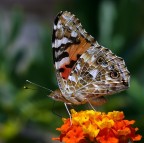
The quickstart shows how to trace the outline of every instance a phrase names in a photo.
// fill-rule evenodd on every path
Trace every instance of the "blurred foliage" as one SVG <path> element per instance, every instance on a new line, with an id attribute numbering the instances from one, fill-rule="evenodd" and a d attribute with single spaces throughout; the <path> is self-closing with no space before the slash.
<path id="1" fill-rule="evenodd" d="M 55 76 L 53 65 L 51 45 L 52 23 L 54 22 L 49 19 L 41 21 L 37 18 L 31 16 L 29 21 L 27 22 L 27 14 L 20 8 L 18 9 L 14 9 L 8 13 L 9 16 L 5 16 L 5 14 L 1 9 L 0 16 L 0 142 L 3 143 L 36 142 L 52 142 L 50 139 L 51 133 L 55 133 L 55 128 L 61 124 L 61 119 L 56 114 L 64 117 L 68 116 L 63 103 L 56 102 L 54 105 L 54 101 L 46 96 L 50 92 L 32 85 L 27 85 L 30 89 L 25 90 L 24 87 L 26 78 L 30 80 L 54 90 L 58 87 Z M 144 1 L 140 0 L 123 0 L 119 1 L 109 0 L 101 0 L 89 2 L 80 0 L 78 1 L 71 0 L 71 3 L 62 3 L 55 1 L 55 5 L 52 17 L 54 17 L 61 10 L 65 10 L 70 11 L 77 15 L 85 29 L 95 37 L 100 44 L 110 49 L 118 55 L 124 58 L 127 66 L 131 74 L 131 86 L 128 90 L 109 97 L 108 98 L 108 102 L 104 105 L 95 109 L 104 111 L 123 110 L 127 118 L 136 120 L 136 124 L 139 129 L 139 133 L 144 136 L 144 67 L 143 59 L 144 57 Z M 77 110 L 88 108 L 88 106 L 78 106 Z M 55 113 L 51 112 L 53 108 Z"/>

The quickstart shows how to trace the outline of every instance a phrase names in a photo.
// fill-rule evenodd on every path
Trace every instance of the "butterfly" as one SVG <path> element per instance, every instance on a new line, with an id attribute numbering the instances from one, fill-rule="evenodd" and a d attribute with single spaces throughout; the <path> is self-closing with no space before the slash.
<path id="1" fill-rule="evenodd" d="M 88 34 L 82 26 L 78 18 L 73 14 L 66 11 L 62 12 L 62 11 L 55 17 L 52 39 L 52 44 L 54 64 L 56 71 L 56 75 L 58 83 L 59 88 L 50 94 L 50 97 L 57 101 L 61 101 L 67 104 L 72 104 L 77 105 L 84 104 L 88 102 L 94 105 L 100 105 L 106 102 L 105 96 L 113 94 L 127 89 L 130 85 L 130 74 L 127 68 L 123 59 L 117 56 L 108 49 L 98 44 L 98 43 L 92 36 Z"/>

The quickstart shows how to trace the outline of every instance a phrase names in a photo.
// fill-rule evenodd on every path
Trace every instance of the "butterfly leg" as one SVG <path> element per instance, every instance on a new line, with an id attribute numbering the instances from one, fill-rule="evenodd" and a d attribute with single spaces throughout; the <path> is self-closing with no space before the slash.
<path id="1" fill-rule="evenodd" d="M 97 111 L 95 109 L 89 100 L 87 98 L 87 101 L 92 109 L 95 111 Z"/>
<path id="2" fill-rule="evenodd" d="M 66 109 L 69 115 L 70 119 L 70 122 L 72 126 L 72 118 L 70 112 L 66 103 L 64 103 Z"/>

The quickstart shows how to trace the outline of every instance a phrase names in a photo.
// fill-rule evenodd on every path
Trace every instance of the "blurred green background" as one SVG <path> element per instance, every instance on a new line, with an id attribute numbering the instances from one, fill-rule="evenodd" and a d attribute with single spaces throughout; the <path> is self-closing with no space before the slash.
<path id="1" fill-rule="evenodd" d="M 25 90 L 23 87 L 26 79 L 34 82 L 53 90 L 58 88 L 54 71 L 53 65 L 51 43 L 51 38 L 54 18 L 59 11 L 64 10 L 70 11 L 76 15 L 80 20 L 85 29 L 95 37 L 100 44 L 112 50 L 116 54 L 121 57 L 123 57 L 131 74 L 131 86 L 128 90 L 109 97 L 108 98 L 108 102 L 104 105 L 95 109 L 106 112 L 116 110 L 124 111 L 126 119 L 132 119 L 136 120 L 136 125 L 139 129 L 138 133 L 144 135 L 144 0 L 96 0 L 94 1 L 78 0 L 15 0 L 11 1 L 7 0 L 0 0 L 0 143 L 52 143 L 51 137 L 55 137 L 59 134 L 54 130 L 62 124 L 61 118 L 55 114 L 58 114 L 64 117 L 68 117 L 66 110 L 63 103 L 55 102 L 46 96 L 50 93 L 48 91 L 31 85 L 27 85 L 30 89 Z M 77 110 L 88 108 L 88 105 L 76 107 L 74 108 Z M 140 142 L 143 143 L 144 139 Z"/>

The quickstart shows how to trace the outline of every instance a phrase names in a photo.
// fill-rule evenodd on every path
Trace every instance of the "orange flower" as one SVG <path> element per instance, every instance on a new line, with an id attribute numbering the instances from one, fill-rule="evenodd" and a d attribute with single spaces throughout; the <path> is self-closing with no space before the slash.
<path id="1" fill-rule="evenodd" d="M 63 119 L 64 123 L 65 124 L 60 127 L 62 128 L 57 128 L 57 130 L 61 131 L 61 134 L 59 138 L 52 138 L 55 140 L 60 140 L 62 143 L 62 141 L 66 143 L 80 143 L 80 140 L 81 142 L 84 138 L 84 133 L 81 127 L 80 126 L 72 125 L 71 126 L 70 119 Z"/>
<path id="2" fill-rule="evenodd" d="M 71 125 L 69 117 L 68 119 L 63 119 L 64 124 L 59 128 L 58 129 L 61 133 L 60 137 L 58 138 L 53 138 L 53 140 L 58 140 L 65 143 L 113 143 L 128 143 L 130 139 L 132 141 L 138 141 L 143 137 L 135 132 L 139 129 L 137 128 L 133 128 L 132 125 L 133 125 L 135 121 L 134 120 L 128 121 L 130 120 L 124 120 L 124 116 L 123 112 L 116 111 L 110 112 L 108 114 L 91 110 L 89 110 L 77 112 L 75 110 L 71 110 L 72 116 L 72 125 Z"/>

